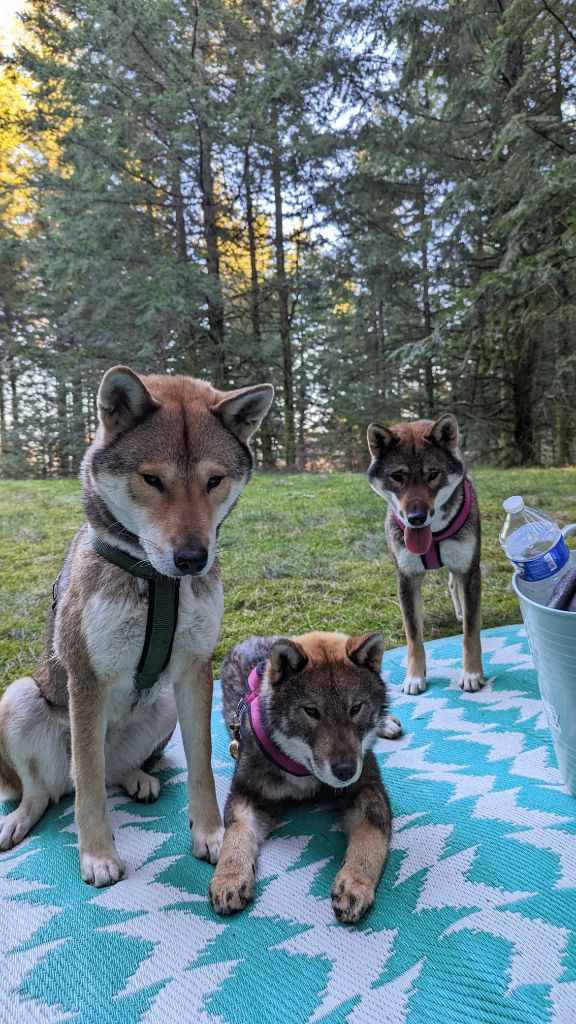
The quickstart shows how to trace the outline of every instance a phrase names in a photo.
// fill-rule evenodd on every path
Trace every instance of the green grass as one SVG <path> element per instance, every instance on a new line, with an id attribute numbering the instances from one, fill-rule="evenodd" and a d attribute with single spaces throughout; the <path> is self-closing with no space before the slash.
<path id="1" fill-rule="evenodd" d="M 296 633 L 318 628 L 356 632 L 382 627 L 389 647 L 403 645 L 404 641 L 393 571 L 384 540 L 385 504 L 371 491 L 364 475 L 340 474 L 286 476 L 257 474 L 222 530 L 221 557 L 225 590 L 225 613 L 220 643 L 216 653 L 216 670 L 230 645 L 254 633 Z M 83 520 L 78 483 L 71 481 L 0 481 L 0 687 L 17 675 L 33 671 L 40 648 L 44 619 L 51 600 L 51 588 L 72 536 Z M 519 621 L 519 610 L 510 586 L 510 569 L 498 545 L 502 500 L 511 493 L 522 493 L 527 503 L 546 508 L 562 526 L 576 517 L 576 469 L 500 471 L 482 468 L 473 471 L 483 517 L 483 625 L 487 627 Z M 429 573 L 425 581 L 425 631 L 427 640 L 458 632 L 444 572 Z"/>

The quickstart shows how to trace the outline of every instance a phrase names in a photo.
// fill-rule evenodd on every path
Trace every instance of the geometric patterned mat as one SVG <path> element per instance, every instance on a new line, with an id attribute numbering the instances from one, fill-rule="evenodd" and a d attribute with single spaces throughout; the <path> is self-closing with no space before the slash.
<path id="1" fill-rule="evenodd" d="M 576 803 L 561 783 L 523 627 L 511 626 L 482 632 L 483 661 L 492 683 L 477 694 L 462 694 L 456 683 L 462 648 L 459 636 L 427 644 L 429 689 L 422 697 L 401 695 L 405 649 L 388 652 L 383 662 L 390 694 L 406 733 L 400 741 L 381 741 L 376 750 L 395 814 L 393 844 L 374 906 L 359 925 L 350 929 L 335 922 L 328 895 L 343 855 L 346 840 L 329 811 L 300 808 L 292 811 L 262 848 L 255 903 L 239 915 L 224 920 L 213 913 L 205 895 L 213 868 L 192 858 L 187 821 L 184 761 L 178 734 L 155 769 L 164 783 L 158 803 L 140 806 L 121 793 L 110 794 L 109 805 L 117 844 L 129 871 L 125 881 L 100 891 L 81 883 L 71 799 L 50 810 L 20 847 L 0 855 L 0 1023 L 77 1021 L 81 1024 L 442 1024 L 572 1024 L 576 1019 Z M 214 712 L 214 764 L 220 802 L 224 802 L 232 770 L 218 692 Z"/>

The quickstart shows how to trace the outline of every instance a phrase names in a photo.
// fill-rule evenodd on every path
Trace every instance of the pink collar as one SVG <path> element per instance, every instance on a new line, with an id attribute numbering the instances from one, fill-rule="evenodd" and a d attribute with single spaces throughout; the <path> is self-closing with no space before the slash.
<path id="1" fill-rule="evenodd" d="M 263 752 L 274 762 L 286 772 L 296 776 L 309 776 L 311 772 L 302 765 L 288 757 L 278 746 L 273 743 L 267 735 L 262 721 L 259 696 L 260 679 L 256 667 L 251 671 L 247 681 L 250 692 L 244 699 L 244 703 L 248 705 L 251 723 L 254 734 Z"/>
<path id="2" fill-rule="evenodd" d="M 440 554 L 439 543 L 455 535 L 462 527 L 467 520 L 471 510 L 471 487 L 468 479 L 464 478 L 463 482 L 464 490 L 464 501 L 456 516 L 442 532 L 432 534 L 432 541 L 430 547 L 426 553 L 420 556 L 426 570 L 438 569 L 443 566 Z M 394 520 L 399 528 L 404 532 L 404 525 L 394 511 L 392 513 Z"/>

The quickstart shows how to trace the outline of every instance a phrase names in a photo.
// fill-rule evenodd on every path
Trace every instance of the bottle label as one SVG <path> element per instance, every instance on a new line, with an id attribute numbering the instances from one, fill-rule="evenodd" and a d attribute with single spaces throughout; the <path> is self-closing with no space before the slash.
<path id="1" fill-rule="evenodd" d="M 569 558 L 569 550 L 562 536 L 553 548 L 538 557 L 524 561 L 519 559 L 516 563 L 522 579 L 532 582 L 536 582 L 548 579 L 554 575 L 565 566 Z"/>

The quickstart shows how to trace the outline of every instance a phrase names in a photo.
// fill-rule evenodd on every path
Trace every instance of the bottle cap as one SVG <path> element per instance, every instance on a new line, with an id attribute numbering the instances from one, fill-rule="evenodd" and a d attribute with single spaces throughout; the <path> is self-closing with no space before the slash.
<path id="1" fill-rule="evenodd" d="M 524 506 L 524 501 L 522 496 L 518 495 L 514 495 L 506 499 L 503 503 L 503 508 L 507 513 L 512 514 L 521 510 Z"/>

